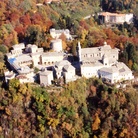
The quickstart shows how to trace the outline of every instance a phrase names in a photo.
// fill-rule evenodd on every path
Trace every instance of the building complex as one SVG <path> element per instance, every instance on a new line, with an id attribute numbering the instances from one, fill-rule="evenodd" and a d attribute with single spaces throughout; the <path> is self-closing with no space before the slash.
<path id="1" fill-rule="evenodd" d="M 71 63 L 68 59 L 68 54 L 63 52 L 62 49 L 62 43 L 60 39 L 56 39 L 51 41 L 52 44 L 51 49 L 52 47 L 52 52 L 44 52 L 42 48 L 39 48 L 35 45 L 28 44 L 26 47 L 23 43 L 12 46 L 13 50 L 12 49 L 10 53 L 7 53 L 6 57 L 8 62 L 12 68 L 16 73 L 16 77 L 20 80 L 21 83 L 28 82 L 34 82 L 36 78 L 36 76 L 35 67 L 39 69 L 39 74 L 40 84 L 43 86 L 51 85 L 53 80 L 63 78 L 65 82 L 65 83 L 76 80 L 78 77 L 76 72 L 79 68 L 79 74 L 84 77 L 88 78 L 93 77 L 99 77 L 110 82 L 110 83 L 114 83 L 119 82 L 125 80 L 132 80 L 134 77 L 131 70 L 123 63 L 122 62 L 118 62 L 118 59 L 119 49 L 115 48 L 113 49 L 105 42 L 103 46 L 96 47 L 92 48 L 81 48 L 81 46 L 79 42 L 78 41 L 77 52 L 78 61 L 75 61 L 75 67 L 73 60 Z M 9 72 L 5 72 L 5 77 L 6 81 L 13 78 L 14 77 L 13 73 Z"/>

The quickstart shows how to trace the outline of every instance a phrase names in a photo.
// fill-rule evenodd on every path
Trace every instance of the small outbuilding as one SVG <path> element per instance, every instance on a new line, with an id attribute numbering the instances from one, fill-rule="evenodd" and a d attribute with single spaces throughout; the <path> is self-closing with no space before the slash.
<path id="1" fill-rule="evenodd" d="M 52 80 L 54 79 L 53 76 L 53 72 L 48 70 L 43 70 L 45 71 L 42 71 L 39 73 L 40 83 L 41 86 L 48 86 L 52 84 Z"/>

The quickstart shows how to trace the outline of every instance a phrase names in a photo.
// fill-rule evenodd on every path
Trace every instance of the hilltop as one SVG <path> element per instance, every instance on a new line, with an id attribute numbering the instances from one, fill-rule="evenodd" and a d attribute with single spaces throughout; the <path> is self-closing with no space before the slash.
<path id="1" fill-rule="evenodd" d="M 50 42 L 53 38 L 50 34 L 50 28 L 63 29 L 69 29 L 74 38 L 72 41 L 67 41 L 64 35 L 61 35 L 61 37 L 66 53 L 72 53 L 75 58 L 77 42 L 80 41 L 82 48 L 90 47 L 96 47 L 102 45 L 105 41 L 113 48 L 119 48 L 119 61 L 123 62 L 132 70 L 137 73 L 138 69 L 138 27 L 137 23 L 138 19 L 137 11 L 138 7 L 138 0 L 117 0 L 113 1 L 105 0 L 62 0 L 59 2 L 52 2 L 48 4 L 43 0 L 1 0 L 0 5 L 0 80 L 0 137 L 16 137 L 27 138 L 31 137 L 35 138 L 39 138 L 43 137 L 48 138 L 61 138 L 65 137 L 72 138 L 104 138 L 129 138 L 131 137 L 136 138 L 138 135 L 138 101 L 137 103 L 138 96 L 137 89 L 133 88 L 132 83 L 125 88 L 116 89 L 116 86 L 109 86 L 103 83 L 101 79 L 93 78 L 88 79 L 82 78 L 58 87 L 54 85 L 48 86 L 44 88 L 35 83 L 30 83 L 20 84 L 18 79 L 14 79 L 10 80 L 9 85 L 5 85 L 3 78 L 3 72 L 6 68 L 5 63 L 5 54 L 11 51 L 12 46 L 19 43 L 30 44 L 36 44 L 40 49 L 44 47 L 44 52 L 49 51 Z M 134 14 L 134 21 L 130 24 L 125 23 L 121 24 L 116 24 L 110 27 L 99 23 L 98 13 L 102 11 L 122 14 L 130 13 Z M 84 18 L 90 15 L 90 18 Z"/>

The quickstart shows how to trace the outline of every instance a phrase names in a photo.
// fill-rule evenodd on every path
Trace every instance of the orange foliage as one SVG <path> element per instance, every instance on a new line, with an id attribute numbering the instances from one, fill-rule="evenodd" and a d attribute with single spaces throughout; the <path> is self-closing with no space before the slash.
<path id="1" fill-rule="evenodd" d="M 81 20 L 80 22 L 80 26 L 86 30 L 89 30 L 89 27 L 85 20 Z"/>
<path id="2" fill-rule="evenodd" d="M 24 35 L 26 29 L 23 27 L 24 26 L 20 24 L 19 26 L 15 27 L 15 29 L 14 29 L 18 34 L 23 35 Z"/>
<path id="3" fill-rule="evenodd" d="M 43 22 L 42 16 L 38 13 L 35 13 L 31 18 L 32 25 L 33 24 L 42 24 Z"/>
<path id="4" fill-rule="evenodd" d="M 20 15 L 18 14 L 20 13 L 15 12 L 13 13 L 11 13 L 10 16 L 10 20 L 11 22 L 15 22 L 15 21 L 19 20 Z"/>
<path id="5" fill-rule="evenodd" d="M 49 29 L 53 24 L 54 23 L 50 20 L 49 20 L 45 22 L 46 28 L 48 31 Z"/>
<path id="6" fill-rule="evenodd" d="M 28 14 L 26 14 L 21 17 L 20 18 L 20 23 L 24 25 L 22 26 L 26 26 L 31 25 L 30 15 Z"/>
<path id="7" fill-rule="evenodd" d="M 97 113 L 95 115 L 95 119 L 93 124 L 92 125 L 92 130 L 98 130 L 99 126 L 101 122 Z"/>

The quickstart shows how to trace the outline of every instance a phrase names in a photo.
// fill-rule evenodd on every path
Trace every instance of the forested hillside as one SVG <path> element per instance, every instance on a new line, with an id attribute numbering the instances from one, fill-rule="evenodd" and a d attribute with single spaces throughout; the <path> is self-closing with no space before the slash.
<path id="1" fill-rule="evenodd" d="M 43 47 L 45 51 L 49 48 L 50 40 L 52 39 L 49 33 L 49 28 L 64 29 L 68 28 L 70 30 L 71 34 L 76 36 L 74 40 L 70 42 L 66 40 L 64 35 L 61 36 L 65 50 L 74 54 L 76 54 L 76 46 L 79 39 L 82 47 L 90 47 L 101 46 L 105 40 L 112 48 L 116 47 L 120 49 L 119 60 L 125 63 L 133 70 L 137 72 L 138 70 L 138 1 L 136 0 L 77 0 L 62 0 L 59 2 L 53 2 L 50 4 L 46 4 L 45 0 L 0 0 L 0 80 L 1 78 L 0 87 L 0 137 L 9 138 L 7 137 L 16 138 L 78 138 L 131 138 L 129 137 L 137 138 L 138 134 L 138 97 L 137 90 L 130 86 L 125 89 L 117 89 L 114 87 L 110 87 L 102 83 L 100 79 L 93 78 L 88 80 L 84 78 L 78 80 L 67 84 L 62 87 L 57 87 L 53 86 L 45 88 L 40 87 L 35 84 L 20 84 L 18 80 L 14 79 L 10 81 L 9 88 L 3 81 L 3 71 L 5 70 L 4 59 L 4 55 L 10 50 L 12 45 L 22 42 L 26 44 L 30 43 Z M 103 11 L 122 13 L 134 13 L 134 23 L 130 24 L 124 23 L 125 24 L 116 25 L 111 28 L 104 25 L 99 25 L 98 13 Z M 87 15 L 91 15 L 91 18 L 85 19 Z"/>
<path id="2" fill-rule="evenodd" d="M 101 82 L 102 81 L 94 78 L 87 80 L 83 78 L 73 82 L 69 83 L 62 88 L 58 87 L 52 87 L 42 88 L 36 85 L 26 84 L 19 84 L 18 80 L 14 79 L 10 81 L 9 88 L 6 90 L 0 88 L 1 95 L 0 100 L 0 137 L 12 137 L 31 138 L 29 137 L 38 138 L 61 138 L 65 137 L 70 138 L 99 138 L 97 137 L 106 138 L 131 138 L 129 137 L 137 138 L 138 132 L 138 125 L 137 121 L 138 117 L 138 93 L 132 87 L 128 87 L 127 90 L 119 90 L 114 87 L 107 86 Z"/>

